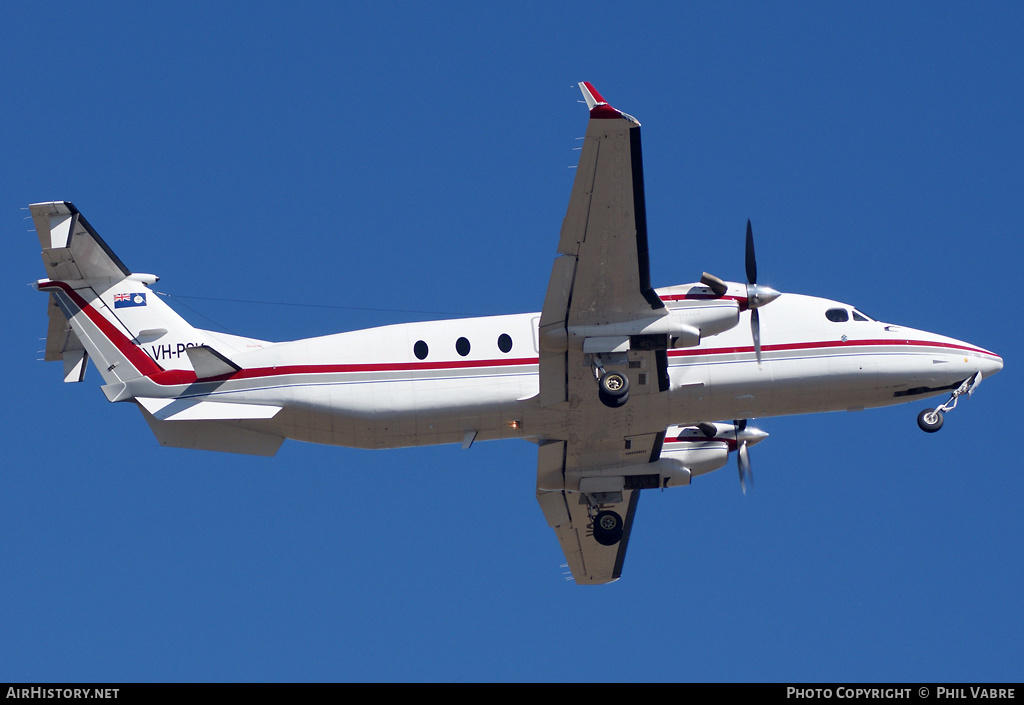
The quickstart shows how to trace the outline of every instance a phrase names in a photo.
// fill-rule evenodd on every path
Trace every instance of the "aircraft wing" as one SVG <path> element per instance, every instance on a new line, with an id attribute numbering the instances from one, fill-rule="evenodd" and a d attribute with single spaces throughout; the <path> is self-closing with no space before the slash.
<path id="1" fill-rule="evenodd" d="M 654 414 L 659 397 L 667 404 L 668 377 L 664 337 L 635 335 L 668 312 L 650 283 L 639 122 L 609 106 L 589 83 L 579 84 L 591 112 L 539 325 L 540 351 L 540 407 L 560 413 L 563 432 L 540 445 L 537 496 L 548 523 L 554 528 L 578 583 L 605 583 L 619 578 L 642 482 L 637 484 L 638 464 L 657 461 L 664 432 L 657 433 Z M 599 400 L 597 374 L 603 370 L 618 372 L 628 378 L 629 398 L 648 397 L 644 403 L 611 408 Z M 594 521 L 603 512 L 612 512 L 623 521 L 621 540 L 606 546 L 595 538 Z"/>
<path id="2" fill-rule="evenodd" d="M 623 469 L 658 461 L 665 433 L 636 434 L 627 438 L 616 436 L 583 444 L 577 440 L 548 442 L 540 446 L 538 460 L 537 498 L 548 522 L 555 531 L 574 579 L 579 584 L 600 584 L 614 581 L 620 577 L 639 496 L 640 490 L 660 486 L 659 467 L 651 465 L 652 474 L 622 476 Z M 614 542 L 602 541 L 601 528 L 594 526 L 609 512 L 621 519 L 621 538 Z"/>
<path id="3" fill-rule="evenodd" d="M 590 350 L 607 351 L 622 347 L 621 325 L 666 315 L 667 309 L 650 284 L 642 160 L 639 123 L 632 117 L 609 106 L 588 82 L 579 84 L 590 109 L 590 118 L 559 242 L 558 251 L 545 298 L 540 323 L 540 405 L 551 407 L 567 401 L 573 393 L 566 381 L 567 367 L 566 353 L 572 350 L 583 352 L 585 344 Z"/>

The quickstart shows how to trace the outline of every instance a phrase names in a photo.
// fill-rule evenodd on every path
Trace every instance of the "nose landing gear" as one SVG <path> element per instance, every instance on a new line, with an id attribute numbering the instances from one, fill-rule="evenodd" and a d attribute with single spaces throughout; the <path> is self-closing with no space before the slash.
<path id="1" fill-rule="evenodd" d="M 957 389 L 953 391 L 949 400 L 934 409 L 926 409 L 920 412 L 917 418 L 917 423 L 922 430 L 929 433 L 937 432 L 942 427 L 944 420 L 944 413 L 950 411 L 956 407 L 959 397 L 966 394 L 969 398 L 980 382 L 983 374 L 979 371 L 973 376 L 964 381 Z"/>
<path id="2" fill-rule="evenodd" d="M 944 420 L 943 411 L 939 409 L 926 409 L 921 411 L 917 418 L 917 423 L 922 430 L 928 433 L 932 433 L 936 432 L 942 427 Z"/>

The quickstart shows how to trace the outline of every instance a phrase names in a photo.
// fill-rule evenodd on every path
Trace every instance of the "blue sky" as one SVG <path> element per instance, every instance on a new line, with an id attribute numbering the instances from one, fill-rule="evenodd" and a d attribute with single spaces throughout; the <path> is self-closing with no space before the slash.
<path id="1" fill-rule="evenodd" d="M 1024 188 L 1022 6 L 1014 3 L 689 3 L 683 8 L 599 2 L 519 3 L 504 9 L 473 3 L 146 4 L 10 3 L 0 10 L 3 109 L 0 196 L 9 249 L 0 262 L 7 314 L 4 466 L 0 474 L 0 681 L 405 680 L 624 681 L 1020 681 L 1024 675 L 1020 496 L 1024 495 L 1018 431 L 1022 195 Z M 131 269 L 160 275 L 178 310 L 197 325 L 277 341 L 409 320 L 540 310 L 587 115 L 575 83 L 589 79 L 611 103 L 642 121 L 653 284 L 694 282 L 704 270 L 742 281 L 744 221 L 754 222 L 760 279 L 777 289 L 845 300 L 877 318 L 950 335 L 1001 353 L 1007 368 L 949 416 L 940 434 L 923 435 L 913 422 L 923 403 L 864 412 L 757 420 L 772 437 L 752 450 L 757 485 L 743 497 L 733 463 L 683 489 L 642 496 L 621 582 L 592 589 L 563 581 L 561 551 L 534 498 L 536 449 L 514 442 L 376 452 L 288 443 L 271 459 L 160 448 L 135 408 L 106 403 L 94 368 L 80 385 L 62 385 L 59 365 L 36 362 L 46 328 L 45 298 L 26 285 L 44 275 L 25 205 L 41 200 L 72 200 Z M 223 298 L 324 306 L 232 304 Z"/>

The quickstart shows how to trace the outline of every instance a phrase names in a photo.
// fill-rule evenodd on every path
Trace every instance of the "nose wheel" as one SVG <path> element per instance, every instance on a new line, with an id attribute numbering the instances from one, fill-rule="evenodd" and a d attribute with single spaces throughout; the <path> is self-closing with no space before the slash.
<path id="1" fill-rule="evenodd" d="M 942 411 L 938 409 L 926 409 L 921 411 L 917 418 L 917 423 L 922 430 L 928 433 L 933 433 L 938 431 L 942 427 L 944 420 L 944 416 Z"/>

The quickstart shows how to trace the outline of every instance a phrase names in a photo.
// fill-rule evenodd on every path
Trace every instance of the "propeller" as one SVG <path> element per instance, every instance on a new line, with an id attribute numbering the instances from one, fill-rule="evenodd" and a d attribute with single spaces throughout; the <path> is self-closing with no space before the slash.
<path id="1" fill-rule="evenodd" d="M 745 254 L 745 266 L 748 283 L 752 284 L 756 283 L 757 275 L 756 255 L 754 246 L 751 221 L 748 218 L 746 229 Z"/>
<path id="2" fill-rule="evenodd" d="M 748 485 L 753 488 L 753 478 L 749 455 L 748 447 L 759 442 L 769 435 L 765 432 L 752 426 L 748 427 L 746 419 L 734 420 L 735 435 L 737 443 L 737 461 L 741 488 L 745 496 Z"/>
<path id="3" fill-rule="evenodd" d="M 759 366 L 761 365 L 761 353 L 759 309 L 779 297 L 781 293 L 769 287 L 757 284 L 757 268 L 751 221 L 748 218 L 746 232 L 745 257 L 745 264 L 747 279 L 747 306 L 751 313 L 751 331 L 754 344 L 755 356 Z"/>
<path id="4" fill-rule="evenodd" d="M 748 484 L 753 488 L 753 478 L 749 458 L 749 453 L 747 449 L 747 444 L 745 441 L 739 444 L 737 454 L 739 477 L 742 491 L 745 496 Z"/>
<path id="5" fill-rule="evenodd" d="M 761 350 L 759 308 L 773 301 L 780 296 L 780 292 L 769 287 L 757 284 L 757 268 L 751 221 L 748 218 L 746 231 L 745 254 L 745 265 L 747 280 L 746 292 L 747 296 L 747 307 L 750 311 L 751 329 L 757 363 L 761 366 Z M 706 286 L 718 297 L 724 297 L 728 291 L 728 284 L 717 276 L 704 272 L 701 277 L 700 282 Z"/>

